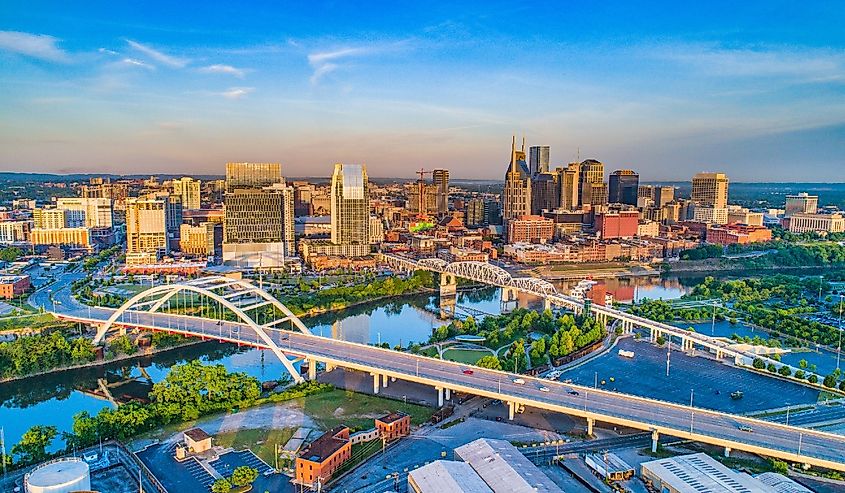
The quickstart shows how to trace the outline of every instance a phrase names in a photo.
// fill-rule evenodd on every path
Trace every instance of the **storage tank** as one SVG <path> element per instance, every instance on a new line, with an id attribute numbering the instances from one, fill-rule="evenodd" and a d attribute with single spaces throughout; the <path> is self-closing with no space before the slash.
<path id="1" fill-rule="evenodd" d="M 78 458 L 64 458 L 44 463 L 33 470 L 24 477 L 25 493 L 67 493 L 90 490 L 90 473 L 88 464 Z"/>

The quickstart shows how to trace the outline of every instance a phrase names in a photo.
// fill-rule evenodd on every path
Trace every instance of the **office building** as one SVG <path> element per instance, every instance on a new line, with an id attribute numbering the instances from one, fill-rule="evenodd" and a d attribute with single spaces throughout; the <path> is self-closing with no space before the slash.
<path id="1" fill-rule="evenodd" d="M 704 453 L 685 455 L 645 462 L 641 464 L 641 477 L 645 480 L 651 482 L 658 491 L 669 493 L 700 493 L 704 492 L 723 493 L 775 493 L 776 490 L 747 474 L 734 471 Z"/>
<path id="2" fill-rule="evenodd" d="M 11 221 L 4 221 L 0 222 L 0 244 L 19 243 L 25 242 L 29 240 L 30 232 L 33 226 L 33 221 L 29 220 L 13 220 Z"/>
<path id="3" fill-rule="evenodd" d="M 74 197 L 70 198 L 57 198 L 57 209 L 65 211 L 65 221 L 67 227 L 108 228 L 113 227 L 113 206 L 111 198 L 89 198 Z"/>
<path id="4" fill-rule="evenodd" d="M 273 185 L 284 181 L 281 173 L 281 167 L 279 163 L 256 163 L 243 162 L 239 163 L 227 163 L 226 168 L 226 188 L 228 192 L 239 188 L 254 189 L 259 189 Z"/>
<path id="5" fill-rule="evenodd" d="M 706 172 L 696 174 L 692 179 L 692 183 L 691 200 L 698 205 L 720 209 L 727 208 L 729 182 L 728 177 L 723 173 L 718 173 Z"/>
<path id="6" fill-rule="evenodd" d="M 187 223 L 183 223 L 180 228 L 180 249 L 184 254 L 209 257 L 222 256 L 222 224 L 213 222 L 203 222 L 196 226 Z"/>
<path id="7" fill-rule="evenodd" d="M 583 202 L 582 206 L 588 206 L 594 209 L 598 207 L 605 206 L 608 204 L 608 188 L 606 183 L 601 182 L 599 183 L 585 183 L 582 191 L 585 194 L 582 196 Z"/>
<path id="8" fill-rule="evenodd" d="M 708 206 L 703 206 L 695 205 L 692 210 L 693 212 L 692 220 L 696 222 L 711 224 L 723 225 L 728 223 L 728 208 L 720 208 Z"/>
<path id="9" fill-rule="evenodd" d="M 632 170 L 624 169 L 626 170 L 616 170 L 610 174 L 608 184 L 608 203 L 615 203 L 626 204 L 636 206 L 637 204 L 639 181 L 639 175 Z"/>
<path id="10" fill-rule="evenodd" d="M 410 434 L 411 422 L 410 415 L 397 411 L 375 419 L 374 424 L 379 436 L 385 441 L 390 442 L 401 438 Z"/>
<path id="11" fill-rule="evenodd" d="M 786 219 L 788 225 L 787 229 L 791 232 L 796 233 L 805 233 L 809 232 L 824 233 L 838 233 L 845 232 L 845 218 L 840 214 L 818 214 L 794 213 Z"/>
<path id="12" fill-rule="evenodd" d="M 369 233 L 370 215 L 368 178 L 365 165 L 337 163 L 332 176 L 331 191 L 331 242 L 337 245 L 366 245 L 368 251 L 370 240 Z"/>
<path id="13" fill-rule="evenodd" d="M 407 201 L 407 210 L 422 217 L 426 217 L 432 213 L 436 213 L 438 206 L 438 187 L 434 184 L 430 184 L 426 183 L 422 180 L 418 180 L 414 183 L 405 185 Z"/>
<path id="14" fill-rule="evenodd" d="M 570 163 L 567 168 L 563 169 L 560 174 L 559 180 L 560 186 L 560 208 L 570 211 L 573 211 L 579 208 L 580 186 L 580 163 Z"/>
<path id="15" fill-rule="evenodd" d="M 531 191 L 531 177 L 526 160 L 524 139 L 521 150 L 517 150 L 514 136 L 512 141 L 511 156 L 509 166 L 505 176 L 505 185 L 503 195 L 503 219 L 505 223 L 521 216 L 530 215 L 532 206 Z"/>
<path id="16" fill-rule="evenodd" d="M 175 179 L 172 181 L 173 193 L 181 197 L 182 208 L 192 210 L 201 208 L 201 182 L 190 177 L 183 177 L 179 179 Z"/>
<path id="17" fill-rule="evenodd" d="M 167 233 L 167 220 L 168 198 L 128 198 L 126 204 L 126 220 L 127 264 L 133 258 L 139 259 L 139 263 L 146 263 L 153 258 L 157 258 L 170 252 L 170 244 Z M 143 254 L 134 257 L 130 254 Z"/>
<path id="18" fill-rule="evenodd" d="M 509 243 L 545 243 L 551 241 L 554 235 L 554 220 L 535 215 L 525 215 L 508 221 L 507 226 L 507 238 Z"/>
<path id="19" fill-rule="evenodd" d="M 772 240 L 772 231 L 760 225 L 753 226 L 744 224 L 729 224 L 724 226 L 711 227 L 707 229 L 706 236 L 707 242 L 721 245 L 740 244 L 767 242 Z"/>
<path id="20" fill-rule="evenodd" d="M 529 146 L 529 169 L 532 176 L 542 173 L 549 172 L 550 156 L 550 146 L 546 145 Z"/>
<path id="21" fill-rule="evenodd" d="M 318 489 L 329 481 L 331 477 L 351 455 L 350 428 L 341 425 L 330 430 L 315 440 L 300 452 L 295 462 L 295 472 L 294 483 Z"/>
<path id="22" fill-rule="evenodd" d="M 596 214 L 594 224 L 594 229 L 600 236 L 603 239 L 632 238 L 638 234 L 639 218 L 639 212 L 636 210 L 626 210 L 615 212 L 608 212 Z"/>
<path id="23" fill-rule="evenodd" d="M 536 215 L 542 214 L 544 210 L 552 210 L 557 209 L 560 205 L 560 193 L 559 174 L 556 172 L 543 172 L 533 175 L 531 183 L 532 213 Z"/>
<path id="24" fill-rule="evenodd" d="M 30 275 L 4 275 L 0 277 L 0 298 L 7 299 L 11 299 L 17 296 L 20 296 L 30 289 L 31 284 Z"/>
<path id="25" fill-rule="evenodd" d="M 294 211 L 296 217 L 309 216 L 313 215 L 313 209 L 312 198 L 316 190 L 315 186 L 306 182 L 293 182 L 292 185 L 294 189 Z"/>
<path id="26" fill-rule="evenodd" d="M 494 199 L 486 197 L 477 197 L 467 201 L 466 220 L 465 220 L 467 227 L 474 228 L 487 226 L 493 224 L 499 224 L 500 214 L 501 214 L 499 202 Z"/>
<path id="27" fill-rule="evenodd" d="M 730 206 L 728 209 L 728 224 L 742 224 L 752 226 L 763 226 L 764 213 L 760 212 L 753 212 L 748 209 L 737 206 Z"/>
<path id="28" fill-rule="evenodd" d="M 432 172 L 433 183 L 436 188 L 436 198 L 435 203 L 437 214 L 442 215 L 448 213 L 449 207 L 449 170 L 445 169 L 434 169 Z"/>
<path id="29" fill-rule="evenodd" d="M 224 219 L 223 260 L 225 264 L 245 268 L 262 268 L 267 269 L 284 267 L 286 259 L 295 255 L 294 232 L 293 190 L 282 183 L 260 188 L 235 188 L 225 194 L 224 199 L 225 214 Z M 240 176 L 241 183 L 248 182 L 246 178 Z"/>
<path id="30" fill-rule="evenodd" d="M 589 159 L 580 163 L 579 178 L 579 205 L 589 205 L 594 204 L 599 201 L 592 198 L 593 190 L 593 186 L 603 184 L 604 180 L 604 165 L 599 161 L 593 159 Z"/>
<path id="31" fill-rule="evenodd" d="M 796 195 L 786 195 L 786 201 L 784 215 L 786 217 L 792 216 L 794 214 L 815 214 L 818 210 L 818 196 L 810 195 L 805 192 L 802 192 Z"/>
<path id="32" fill-rule="evenodd" d="M 662 207 L 666 204 L 673 201 L 675 192 L 675 187 L 671 186 L 655 186 L 653 189 L 653 200 L 656 207 Z"/>
<path id="33" fill-rule="evenodd" d="M 33 228 L 30 233 L 30 241 L 34 247 L 57 246 L 84 250 L 90 253 L 94 251 L 94 246 L 91 234 L 91 229 L 83 227 L 63 227 L 61 228 Z"/>
<path id="34" fill-rule="evenodd" d="M 33 227 L 37 229 L 58 229 L 68 227 L 66 212 L 62 209 L 57 209 L 37 208 L 33 210 Z"/>

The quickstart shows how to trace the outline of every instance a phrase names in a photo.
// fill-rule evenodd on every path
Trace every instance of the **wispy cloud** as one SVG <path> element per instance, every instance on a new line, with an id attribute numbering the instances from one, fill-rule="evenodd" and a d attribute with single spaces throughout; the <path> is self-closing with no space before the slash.
<path id="1" fill-rule="evenodd" d="M 129 58 L 124 58 L 121 62 L 122 64 L 132 66 L 143 68 L 149 70 L 155 70 L 155 66 L 152 65 L 137 59 Z"/>
<path id="2" fill-rule="evenodd" d="M 343 60 L 356 57 L 367 56 L 392 50 L 398 49 L 406 44 L 405 41 L 388 45 L 373 45 L 341 48 L 328 51 L 321 51 L 310 53 L 307 57 L 309 65 L 313 68 L 313 72 L 310 78 L 310 82 L 315 85 L 319 83 L 322 78 L 340 68 Z"/>
<path id="3" fill-rule="evenodd" d="M 242 98 L 255 91 L 253 87 L 234 87 L 224 91 L 216 94 L 230 100 L 237 100 Z"/>
<path id="4" fill-rule="evenodd" d="M 234 67 L 229 65 L 221 64 L 216 64 L 204 67 L 203 67 L 198 70 L 202 73 L 213 74 L 227 74 L 232 75 L 238 78 L 243 78 L 245 75 L 245 70 Z"/>
<path id="5" fill-rule="evenodd" d="M 52 36 L 46 35 L 12 31 L 0 31 L 0 50 L 7 51 L 30 57 L 53 62 L 67 62 L 71 59 L 66 52 L 57 46 L 58 39 Z"/>
<path id="6" fill-rule="evenodd" d="M 170 55 L 164 53 L 151 47 L 132 40 L 127 39 L 126 41 L 131 47 L 158 62 L 165 65 L 176 68 L 184 68 L 191 60 L 184 58 L 180 58 Z"/>
<path id="7" fill-rule="evenodd" d="M 112 50 L 105 48 L 99 48 L 98 51 L 99 53 L 108 55 L 115 56 L 119 55 L 119 53 L 113 50 Z"/>

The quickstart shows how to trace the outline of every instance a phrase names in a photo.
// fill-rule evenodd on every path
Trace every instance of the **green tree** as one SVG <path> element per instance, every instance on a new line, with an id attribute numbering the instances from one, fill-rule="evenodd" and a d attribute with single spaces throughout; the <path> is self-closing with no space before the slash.
<path id="1" fill-rule="evenodd" d="M 248 466 L 240 466 L 234 470 L 231 477 L 231 481 L 234 486 L 246 486 L 251 484 L 258 478 L 258 470 Z"/>
<path id="2" fill-rule="evenodd" d="M 784 475 L 788 475 L 788 466 L 786 462 L 779 460 L 775 459 L 771 459 L 772 470 L 777 473 Z"/>
<path id="3" fill-rule="evenodd" d="M 813 374 L 810 374 L 807 379 L 808 382 L 814 384 L 818 383 L 818 379 L 817 375 Z"/>
<path id="4" fill-rule="evenodd" d="M 483 368 L 491 369 L 496 370 L 501 370 L 502 368 L 501 364 L 499 360 L 495 355 L 491 355 L 481 357 L 476 363 L 476 366 Z"/>
<path id="5" fill-rule="evenodd" d="M 763 369 L 766 367 L 765 363 L 762 359 L 758 358 L 755 358 L 752 364 L 754 368 L 759 369 Z"/>
<path id="6" fill-rule="evenodd" d="M 52 443 L 58 432 L 55 426 L 36 425 L 32 427 L 24 433 L 20 441 L 12 447 L 11 454 L 18 457 L 18 462 L 29 464 L 43 461 L 47 456 L 47 449 Z"/>
<path id="7" fill-rule="evenodd" d="M 222 478 L 215 481 L 212 485 L 211 489 L 212 493 L 228 493 L 232 488 L 232 484 L 227 478 Z"/>
<path id="8" fill-rule="evenodd" d="M 823 380 L 823 385 L 826 387 L 830 388 L 834 388 L 836 385 L 836 377 L 832 374 L 826 376 Z"/>
<path id="9" fill-rule="evenodd" d="M 801 369 L 807 369 L 808 365 L 808 363 L 806 359 L 801 359 L 798 364 Z"/>
<path id="10" fill-rule="evenodd" d="M 777 368 L 775 364 L 773 363 L 769 363 L 766 367 L 767 370 L 772 373 L 776 373 L 777 372 Z"/>
<path id="11" fill-rule="evenodd" d="M 783 365 L 778 371 L 779 374 L 783 376 L 790 376 L 791 374 L 791 370 L 789 366 Z"/>

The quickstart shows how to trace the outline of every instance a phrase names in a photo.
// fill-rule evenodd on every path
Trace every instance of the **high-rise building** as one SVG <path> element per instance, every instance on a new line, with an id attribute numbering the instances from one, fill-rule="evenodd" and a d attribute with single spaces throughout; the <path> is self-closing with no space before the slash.
<path id="1" fill-rule="evenodd" d="M 237 188 L 224 195 L 224 227 L 223 260 L 226 264 L 246 268 L 276 268 L 285 266 L 285 258 L 295 255 L 293 220 L 293 190 L 282 183 L 277 183 L 271 186 L 260 188 Z"/>
<path id="2" fill-rule="evenodd" d="M 445 169 L 434 169 L 432 172 L 432 176 L 433 182 L 436 188 L 436 210 L 439 216 L 448 212 L 449 190 L 449 170 Z"/>
<path id="3" fill-rule="evenodd" d="M 802 192 L 796 195 L 787 195 L 786 198 L 785 211 L 784 216 L 789 217 L 796 213 L 805 214 L 815 214 L 818 210 L 818 196 L 810 195 L 805 192 Z"/>
<path id="4" fill-rule="evenodd" d="M 227 163 L 226 168 L 226 183 L 227 191 L 242 188 L 261 189 L 284 181 L 281 172 L 281 167 L 279 163 L 256 163 L 243 162 L 239 163 Z"/>
<path id="5" fill-rule="evenodd" d="M 560 184 L 560 207 L 565 210 L 575 210 L 579 207 L 580 173 L 580 163 L 573 162 L 569 164 L 567 168 L 562 170 L 559 180 Z"/>
<path id="6" fill-rule="evenodd" d="M 201 182 L 190 177 L 182 177 L 182 178 L 172 180 L 173 193 L 180 196 L 183 209 L 187 209 L 192 210 L 201 208 L 201 196 L 200 192 L 201 188 Z"/>
<path id="7" fill-rule="evenodd" d="M 422 216 L 426 216 L 430 213 L 437 211 L 437 205 L 438 193 L 436 185 L 426 183 L 419 180 L 405 186 L 407 201 L 407 210 L 412 213 L 418 214 Z"/>
<path id="8" fill-rule="evenodd" d="M 582 189 L 583 196 L 582 197 L 582 205 L 594 208 L 600 206 L 604 206 L 608 204 L 608 188 L 606 183 L 602 182 L 595 182 L 593 183 L 585 183 Z"/>
<path id="9" fill-rule="evenodd" d="M 529 170 L 532 176 L 541 173 L 549 172 L 550 158 L 550 146 L 546 145 L 529 146 Z"/>
<path id="10" fill-rule="evenodd" d="M 108 198 L 91 198 L 71 197 L 57 199 L 57 209 L 65 211 L 67 224 L 67 227 L 110 228 L 113 226 L 113 206 L 112 199 Z"/>
<path id="11" fill-rule="evenodd" d="M 656 207 L 662 207 L 666 204 L 673 201 L 674 199 L 675 188 L 672 186 L 660 186 L 658 187 L 654 187 L 654 194 L 653 198 Z"/>
<path id="12" fill-rule="evenodd" d="M 560 205 L 560 186 L 559 182 L 560 174 L 556 172 L 541 172 L 532 176 L 531 185 L 532 209 L 532 213 L 536 215 L 541 215 L 544 210 L 552 210 L 557 209 Z"/>
<path id="13" fill-rule="evenodd" d="M 68 227 L 66 216 L 66 212 L 62 209 L 57 209 L 37 208 L 33 210 L 33 227 L 37 229 L 58 229 Z"/>
<path id="14" fill-rule="evenodd" d="M 127 209 L 126 222 L 127 256 L 127 263 L 131 263 L 132 254 L 142 254 L 148 258 L 168 254 L 170 249 L 167 232 L 167 217 L 168 199 L 129 198 L 126 202 Z"/>
<path id="15" fill-rule="evenodd" d="M 292 185 L 294 189 L 294 209 L 296 217 L 313 215 L 313 210 L 312 198 L 315 192 L 315 186 L 306 182 L 293 182 Z"/>
<path id="16" fill-rule="evenodd" d="M 331 185 L 331 242 L 338 245 L 370 245 L 369 224 L 370 212 L 368 188 L 368 179 L 365 165 L 355 164 L 343 164 L 337 163 L 334 169 Z"/>
<path id="17" fill-rule="evenodd" d="M 728 201 L 728 189 L 729 181 L 727 176 L 723 173 L 717 173 L 708 172 L 696 174 L 692 179 L 692 185 L 691 200 L 698 205 L 710 207 L 718 209 L 726 209 Z"/>
<path id="18" fill-rule="evenodd" d="M 187 254 L 211 257 L 221 255 L 222 227 L 221 223 L 209 222 L 202 222 L 196 226 L 186 223 L 181 225 L 180 238 L 180 249 L 183 253 Z"/>
<path id="19" fill-rule="evenodd" d="M 589 159 L 580 163 L 579 182 L 579 205 L 589 205 L 596 201 L 591 198 L 593 185 L 604 183 L 604 164 L 599 161 L 593 159 Z"/>
<path id="20" fill-rule="evenodd" d="M 505 223 L 510 220 L 523 216 L 530 215 L 532 206 L 531 191 L 531 177 L 526 160 L 524 139 L 521 150 L 517 150 L 514 136 L 512 143 L 511 156 L 508 170 L 505 176 L 505 184 L 503 196 L 503 219 Z"/>
<path id="21" fill-rule="evenodd" d="M 639 181 L 639 175 L 632 170 L 626 169 L 622 170 L 617 170 L 611 173 L 609 177 L 608 188 L 608 201 L 611 203 L 616 203 L 632 205 L 636 206 L 637 204 Z"/>

